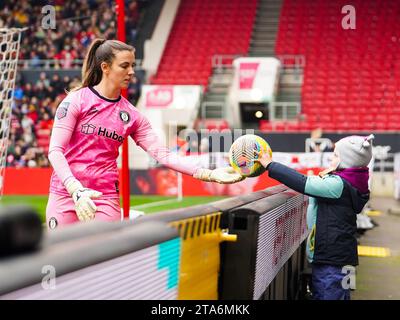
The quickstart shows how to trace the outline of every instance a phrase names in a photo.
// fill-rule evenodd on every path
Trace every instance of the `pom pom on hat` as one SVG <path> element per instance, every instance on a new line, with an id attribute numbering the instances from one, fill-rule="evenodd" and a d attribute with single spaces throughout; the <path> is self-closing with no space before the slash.
<path id="1" fill-rule="evenodd" d="M 372 134 L 371 134 L 367 137 L 366 137 L 364 142 L 363 143 L 363 147 L 367 148 L 368 147 L 371 145 L 371 141 L 376 137 Z"/>

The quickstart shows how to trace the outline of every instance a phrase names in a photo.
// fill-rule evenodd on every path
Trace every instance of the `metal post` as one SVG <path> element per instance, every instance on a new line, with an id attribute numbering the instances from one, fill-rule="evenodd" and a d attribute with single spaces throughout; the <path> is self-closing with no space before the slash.
<path id="1" fill-rule="evenodd" d="M 130 193 L 129 170 L 129 156 L 128 139 L 123 140 L 122 155 L 122 186 L 123 210 L 123 218 L 129 218 L 130 198 Z M 125 23 L 124 0 L 116 0 L 117 26 L 117 39 L 123 42 L 127 41 L 126 40 L 125 27 Z M 127 97 L 127 91 L 125 88 L 121 93 L 122 96 Z"/>

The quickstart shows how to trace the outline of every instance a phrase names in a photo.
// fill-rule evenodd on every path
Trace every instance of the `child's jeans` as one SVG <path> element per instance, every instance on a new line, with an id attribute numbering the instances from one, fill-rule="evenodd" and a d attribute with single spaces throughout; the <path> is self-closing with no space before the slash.
<path id="1" fill-rule="evenodd" d="M 350 300 L 350 289 L 343 285 L 343 279 L 346 274 L 342 272 L 342 267 L 338 266 L 321 264 L 312 264 L 312 291 L 314 300 Z"/>

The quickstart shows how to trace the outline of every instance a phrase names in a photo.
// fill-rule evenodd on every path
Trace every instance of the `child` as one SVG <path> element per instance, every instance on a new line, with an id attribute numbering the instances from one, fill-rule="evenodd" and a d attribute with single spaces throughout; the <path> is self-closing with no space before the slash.
<path id="1" fill-rule="evenodd" d="M 317 300 L 350 300 L 350 290 L 343 278 L 349 274 L 344 266 L 356 266 L 358 262 L 356 231 L 356 214 L 360 213 L 369 199 L 368 180 L 369 176 L 368 165 L 372 157 L 372 146 L 373 134 L 366 137 L 358 136 L 351 136 L 343 138 L 336 143 L 330 168 L 320 173 L 320 175 L 307 177 L 284 165 L 273 161 L 267 153 L 260 155 L 259 162 L 269 171 L 269 176 L 283 183 L 294 190 L 310 196 L 307 212 L 307 223 L 310 233 L 307 242 L 307 256 L 312 265 L 312 282 L 313 298 Z"/>

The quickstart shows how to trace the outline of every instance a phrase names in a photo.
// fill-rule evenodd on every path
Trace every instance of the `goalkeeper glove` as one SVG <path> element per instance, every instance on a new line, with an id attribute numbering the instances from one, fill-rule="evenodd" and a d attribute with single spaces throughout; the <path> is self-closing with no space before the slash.
<path id="1" fill-rule="evenodd" d="M 217 168 L 213 170 L 200 168 L 201 169 L 197 169 L 193 176 L 195 178 L 204 181 L 221 183 L 222 184 L 226 184 L 235 183 L 241 181 L 245 178 L 238 173 L 231 167 L 224 167 L 222 168 Z"/>
<path id="2" fill-rule="evenodd" d="M 73 200 L 75 204 L 75 209 L 77 216 L 80 221 L 88 221 L 94 219 L 97 208 L 92 199 L 93 198 L 99 198 L 102 194 L 102 193 L 91 189 L 85 188 L 82 185 L 77 179 L 72 179 L 66 183 L 66 188 Z"/>

